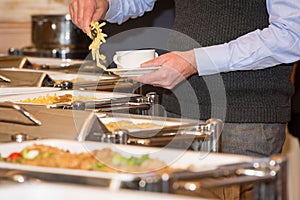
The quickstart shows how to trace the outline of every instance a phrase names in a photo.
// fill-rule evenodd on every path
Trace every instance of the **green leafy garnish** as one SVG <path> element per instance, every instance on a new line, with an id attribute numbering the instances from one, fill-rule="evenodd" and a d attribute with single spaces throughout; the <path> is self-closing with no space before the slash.
<path id="1" fill-rule="evenodd" d="M 149 155 L 147 154 L 144 155 L 139 158 L 137 157 L 132 156 L 128 158 L 125 157 L 120 154 L 117 154 L 113 156 L 112 160 L 112 164 L 117 165 L 124 165 L 131 166 L 140 165 L 144 162 L 149 159 Z"/>
<path id="2" fill-rule="evenodd" d="M 93 165 L 93 169 L 100 169 L 105 167 L 106 165 L 102 163 L 94 163 Z"/>

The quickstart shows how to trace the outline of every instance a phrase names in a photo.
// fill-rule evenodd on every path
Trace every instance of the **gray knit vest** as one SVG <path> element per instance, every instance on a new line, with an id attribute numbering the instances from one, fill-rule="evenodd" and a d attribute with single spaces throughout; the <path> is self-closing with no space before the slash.
<path id="1" fill-rule="evenodd" d="M 188 82 L 180 84 L 170 92 L 167 92 L 163 95 L 162 102 L 166 110 L 169 112 L 181 115 L 182 117 L 202 119 L 216 118 L 220 118 L 227 122 L 238 123 L 284 123 L 288 121 L 290 117 L 290 98 L 293 92 L 293 87 L 290 81 L 290 77 L 292 70 L 292 64 L 276 66 L 261 70 L 241 71 L 230 72 L 201 77 L 194 75 L 188 78 Z M 244 34 L 257 29 L 262 29 L 268 26 L 268 15 L 266 9 L 265 0 L 175 0 L 175 14 L 174 29 L 189 36 L 198 42 L 202 47 L 206 46 L 225 43 Z M 224 105 L 224 98 L 220 92 L 225 85 L 226 100 Z M 191 91 L 190 86 L 197 96 L 196 100 L 192 98 Z"/>

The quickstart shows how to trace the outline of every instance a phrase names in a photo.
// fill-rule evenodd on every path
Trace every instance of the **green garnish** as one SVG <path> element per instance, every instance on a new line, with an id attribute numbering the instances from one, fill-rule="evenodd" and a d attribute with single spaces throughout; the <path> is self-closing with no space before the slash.
<path id="1" fill-rule="evenodd" d="M 106 165 L 102 163 L 94 163 L 93 165 L 93 169 L 100 169 L 105 167 Z"/>
<path id="2" fill-rule="evenodd" d="M 132 156 L 129 158 L 127 158 L 123 156 L 120 154 L 115 154 L 117 155 L 113 156 L 112 160 L 112 164 L 117 165 L 125 165 L 129 166 L 140 165 L 144 162 L 149 159 L 149 155 L 147 154 L 144 155 L 139 158 L 137 157 Z"/>

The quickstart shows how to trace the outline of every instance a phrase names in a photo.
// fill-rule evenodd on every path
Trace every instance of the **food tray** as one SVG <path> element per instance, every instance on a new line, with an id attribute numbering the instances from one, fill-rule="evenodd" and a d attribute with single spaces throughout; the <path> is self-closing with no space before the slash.
<path id="1" fill-rule="evenodd" d="M 98 75 L 80 74 L 66 74 L 60 73 L 62 74 L 53 74 L 49 76 L 56 82 L 63 81 L 70 81 L 75 84 L 78 85 L 98 85 L 108 82 L 106 83 L 118 80 L 118 77 L 114 76 L 102 75 Z"/>
<path id="2" fill-rule="evenodd" d="M 60 88 L 42 87 L 0 87 L 0 97 L 13 95 L 28 94 L 36 93 L 47 92 L 56 92 L 60 90 Z"/>
<path id="3" fill-rule="evenodd" d="M 18 152 L 29 145 L 36 144 L 41 144 L 48 145 L 68 150 L 72 153 L 89 152 L 96 149 L 101 149 L 107 147 L 111 148 L 114 151 L 118 152 L 127 157 L 134 156 L 139 157 L 144 154 L 148 154 L 152 158 L 157 158 L 165 162 L 169 166 L 184 170 L 188 168 L 193 171 L 202 171 L 214 169 L 221 165 L 232 164 L 243 162 L 250 162 L 254 159 L 248 156 L 244 156 L 225 154 L 203 153 L 184 150 L 180 150 L 161 148 L 156 148 L 121 145 L 86 141 L 84 142 L 65 140 L 50 139 L 48 140 L 29 141 L 20 143 L 12 143 L 0 144 L 0 152 L 3 157 L 7 157 L 11 152 Z M 21 170 L 38 173 L 47 173 L 73 176 L 97 178 L 123 181 L 125 182 L 137 180 L 141 177 L 156 172 L 146 173 L 118 173 L 94 171 L 90 171 L 71 169 L 56 168 L 33 166 L 1 162 L 0 163 L 0 169 L 13 170 Z"/>
<path id="4" fill-rule="evenodd" d="M 54 104 L 45 104 L 27 103 L 21 102 L 19 101 L 24 100 L 28 98 L 33 99 L 33 98 L 44 97 L 47 95 L 51 95 L 52 97 L 55 93 L 58 97 L 59 96 L 67 94 L 71 94 L 75 97 L 80 97 L 80 96 L 89 98 L 92 100 L 106 100 L 122 98 L 129 98 L 135 94 L 124 93 L 112 92 L 94 91 L 90 91 L 70 90 L 63 90 L 61 91 L 49 92 L 45 92 L 30 94 L 26 94 L 10 96 L 0 97 L 0 102 L 12 102 L 18 104 L 40 105 L 46 105 L 50 106 L 51 105 L 56 105 Z M 69 102 L 65 102 L 63 103 L 67 103 Z"/>
<path id="5" fill-rule="evenodd" d="M 114 200 L 118 199 L 127 200 L 132 200 L 141 198 L 144 200 L 184 200 L 203 200 L 208 198 L 193 197 L 171 194 L 166 194 L 150 192 L 130 190 L 123 190 L 113 191 L 109 189 L 105 188 L 99 188 L 98 186 L 80 185 L 69 184 L 61 183 L 37 182 L 30 182 L 27 184 L 2 184 L 0 190 L 0 195 L 4 197 L 9 197 L 10 200 L 18 200 L 22 199 L 31 200 L 41 199 L 46 200 L 54 200 L 79 199 L 83 199 L 96 200 L 102 199 L 109 200 Z"/>

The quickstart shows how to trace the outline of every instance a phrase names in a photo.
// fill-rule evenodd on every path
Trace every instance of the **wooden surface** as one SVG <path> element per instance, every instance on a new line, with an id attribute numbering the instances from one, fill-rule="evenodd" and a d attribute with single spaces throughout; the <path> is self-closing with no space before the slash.
<path id="1" fill-rule="evenodd" d="M 32 45 L 31 44 L 31 22 L 0 22 L 0 54 L 7 54 L 9 48 L 19 48 Z"/>
<path id="2" fill-rule="evenodd" d="M 70 0 L 8 0 L 0 0 L 0 54 L 7 54 L 9 48 L 19 48 L 31 45 L 31 16 L 41 14 L 64 14 L 68 13 L 68 7 Z"/>
<path id="3" fill-rule="evenodd" d="M 42 14 L 64 14 L 68 13 L 68 8 L 69 0 L 0 0 L 0 21 L 16 21 L 20 22 L 31 21 L 31 15 Z"/>

